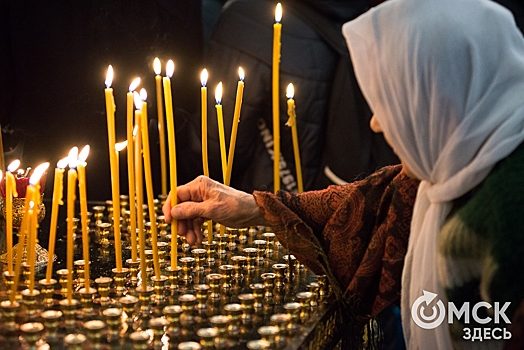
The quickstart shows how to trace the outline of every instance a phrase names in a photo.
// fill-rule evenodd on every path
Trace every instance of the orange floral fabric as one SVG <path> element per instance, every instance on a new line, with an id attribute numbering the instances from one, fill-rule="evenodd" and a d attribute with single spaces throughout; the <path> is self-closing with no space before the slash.
<path id="1" fill-rule="evenodd" d="M 337 296 L 346 300 L 352 310 L 352 314 L 362 321 L 376 315 L 387 306 L 399 300 L 401 275 L 408 242 L 412 210 L 419 182 L 408 177 L 402 170 L 401 165 L 384 167 L 363 180 L 340 186 L 331 186 L 323 190 L 294 194 L 281 191 L 276 195 L 266 192 L 254 192 L 255 199 L 265 217 L 269 221 L 279 240 L 288 251 L 317 274 L 326 274 Z"/>

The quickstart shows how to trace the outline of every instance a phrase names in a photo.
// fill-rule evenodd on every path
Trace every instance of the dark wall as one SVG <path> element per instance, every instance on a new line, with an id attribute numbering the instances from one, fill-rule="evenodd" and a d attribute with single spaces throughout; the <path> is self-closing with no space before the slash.
<path id="1" fill-rule="evenodd" d="M 116 116 L 117 142 L 125 140 L 126 118 L 125 95 L 132 80 L 139 75 L 142 79 L 142 86 L 148 91 L 149 118 L 156 118 L 156 106 L 154 76 L 152 65 L 153 59 L 158 56 L 163 61 L 163 75 L 167 59 L 174 59 L 176 67 L 173 82 L 175 108 L 186 111 L 177 113 L 176 118 L 181 162 L 183 158 L 183 121 L 198 108 L 202 49 L 201 10 L 200 0 L 173 1 L 161 0 L 120 1 L 116 0 L 60 1 L 0 0 L 0 121 L 4 129 L 4 144 L 7 149 L 20 145 L 11 156 L 21 158 L 24 167 L 36 165 L 48 160 L 52 167 L 75 145 L 81 148 L 86 144 L 92 146 L 87 168 L 88 200 L 104 200 L 110 198 L 109 164 L 104 93 L 104 84 L 107 68 L 110 63 L 116 72 L 113 84 L 117 108 Z M 160 193 L 159 168 L 157 145 L 153 144 L 153 163 L 156 193 Z M 121 156 L 121 181 L 123 193 L 127 193 L 126 156 Z M 52 181 L 48 181 L 47 192 L 50 197 Z M 151 136 L 153 143 L 157 138 L 153 132 Z M 182 165 L 180 178 L 184 179 Z M 14 134 L 5 133 L 7 128 Z"/>

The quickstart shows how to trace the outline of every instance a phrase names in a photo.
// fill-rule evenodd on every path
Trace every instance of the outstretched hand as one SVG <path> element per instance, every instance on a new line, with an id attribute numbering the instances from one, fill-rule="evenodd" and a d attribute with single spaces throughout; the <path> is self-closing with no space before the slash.
<path id="1" fill-rule="evenodd" d="M 263 225 L 268 225 L 264 218 L 252 195 L 224 185 L 209 178 L 204 176 L 199 176 L 194 180 L 177 188 L 177 193 L 178 201 L 176 206 L 171 207 L 171 192 L 169 195 L 163 207 L 163 212 L 168 223 L 175 219 L 178 221 L 178 234 L 186 237 L 189 244 L 201 243 L 203 238 L 201 227 L 205 220 L 212 220 L 228 227 L 238 228 L 250 226 Z"/>

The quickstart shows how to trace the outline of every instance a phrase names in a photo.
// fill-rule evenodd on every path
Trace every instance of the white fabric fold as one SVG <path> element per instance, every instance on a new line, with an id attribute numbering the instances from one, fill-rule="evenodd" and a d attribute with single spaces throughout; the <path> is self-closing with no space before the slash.
<path id="1" fill-rule="evenodd" d="M 414 208 L 410 237 L 402 280 L 401 302 L 403 327 L 408 349 L 449 349 L 453 347 L 446 322 L 434 329 L 429 330 L 418 327 L 411 318 L 411 307 L 424 290 L 436 293 L 447 306 L 446 297 L 436 269 L 439 232 L 452 206 L 452 201 L 468 192 L 483 181 L 497 162 L 506 157 L 524 140 L 524 40 L 508 10 L 488 0 L 389 0 L 343 26 L 358 82 L 388 141 L 404 164 L 421 180 Z"/>

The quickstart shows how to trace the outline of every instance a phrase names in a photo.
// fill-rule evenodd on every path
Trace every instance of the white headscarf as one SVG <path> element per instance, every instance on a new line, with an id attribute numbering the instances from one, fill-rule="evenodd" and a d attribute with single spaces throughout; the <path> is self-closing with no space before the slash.
<path id="1" fill-rule="evenodd" d="M 353 21 L 346 23 L 343 28 L 359 84 L 387 139 L 401 160 L 422 180 L 416 197 L 408 248 L 402 280 L 401 312 L 406 343 L 410 349 L 451 349 L 452 345 L 446 320 L 436 329 L 426 330 L 416 326 L 411 318 L 411 306 L 424 290 L 437 293 L 447 306 L 443 287 L 439 280 L 436 266 L 438 234 L 452 206 L 452 201 L 466 193 L 482 182 L 496 163 L 510 154 L 524 140 L 524 40 L 509 11 L 488 0 L 390 0 L 372 9 Z"/>

